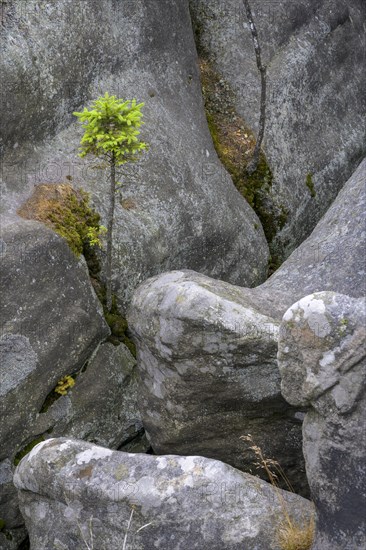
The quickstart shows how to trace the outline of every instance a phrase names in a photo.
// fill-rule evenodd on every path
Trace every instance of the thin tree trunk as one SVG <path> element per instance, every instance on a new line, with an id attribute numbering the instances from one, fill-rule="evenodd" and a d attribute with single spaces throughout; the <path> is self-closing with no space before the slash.
<path id="1" fill-rule="evenodd" d="M 107 224 L 107 254 L 106 285 L 106 303 L 107 309 L 110 313 L 112 306 L 112 249 L 113 227 L 114 218 L 115 200 L 116 178 L 115 154 L 113 152 L 110 162 L 110 187 L 109 208 Z"/>
<path id="2" fill-rule="evenodd" d="M 258 135 L 252 158 L 246 169 L 249 174 L 252 174 L 257 168 L 259 160 L 261 145 L 263 140 L 265 127 L 266 115 L 266 66 L 262 65 L 261 56 L 261 51 L 256 28 L 251 11 L 249 0 L 242 0 L 245 7 L 246 13 L 250 28 L 253 41 L 256 58 L 257 67 L 261 77 L 261 87 L 260 110 L 259 126 Z"/>

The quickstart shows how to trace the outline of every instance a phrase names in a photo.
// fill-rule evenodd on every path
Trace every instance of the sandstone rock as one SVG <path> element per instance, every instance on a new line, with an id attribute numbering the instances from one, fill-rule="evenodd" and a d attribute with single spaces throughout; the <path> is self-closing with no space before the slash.
<path id="1" fill-rule="evenodd" d="M 366 161 L 363 161 L 312 234 L 269 280 L 255 289 L 241 288 L 188 271 L 171 272 L 146 281 L 136 292 L 129 312 L 129 321 L 138 345 L 138 365 L 143 382 L 140 398 L 140 407 L 151 443 L 156 452 L 195 453 L 222 459 L 239 467 L 249 463 L 249 455 L 244 458 L 239 438 L 245 430 L 254 435 L 269 455 L 291 469 L 295 464 L 295 486 L 299 484 L 301 470 L 301 410 L 286 407 L 280 395 L 280 379 L 276 361 L 278 323 L 289 306 L 307 293 L 323 289 L 333 289 L 356 297 L 364 295 L 365 273 L 365 242 L 364 235 L 365 197 L 364 190 Z"/>
<path id="2" fill-rule="evenodd" d="M 281 320 L 284 313 L 292 304 L 304 296 L 314 292 L 327 290 L 342 293 L 356 298 L 366 295 L 366 270 L 365 266 L 366 246 L 365 218 L 366 214 L 366 160 L 365 158 L 346 183 L 329 209 L 317 225 L 311 234 L 264 284 L 254 289 L 247 290 L 246 294 L 251 303 L 261 312 Z"/>
<path id="3" fill-rule="evenodd" d="M 23 525 L 24 523 L 23 519 L 19 511 L 16 492 L 13 485 L 13 466 L 10 460 L 6 459 L 0 463 L 0 518 L 6 528 L 12 528 Z"/>
<path id="4" fill-rule="evenodd" d="M 262 61 L 267 67 L 267 102 L 264 150 L 275 179 L 267 200 L 273 200 L 289 212 L 286 223 L 270 247 L 285 258 L 307 237 L 365 154 L 364 127 L 364 92 L 365 86 L 363 37 L 366 14 L 362 0 L 346 3 L 340 0 L 323 0 L 319 2 L 283 0 L 275 2 L 250 0 L 262 51 Z M 243 3 L 237 0 L 190 0 L 192 18 L 196 28 L 199 52 L 209 60 L 235 93 L 237 111 L 254 131 L 258 131 L 260 91 L 260 79 L 250 31 Z"/>
<path id="5" fill-rule="evenodd" d="M 27 548 L 27 533 L 24 526 L 16 529 L 12 529 L 10 533 L 6 528 L 0 532 L 0 546 L 1 550 L 18 550 L 23 548 Z"/>
<path id="6" fill-rule="evenodd" d="M 282 491 L 278 492 L 270 485 L 252 476 L 240 472 L 225 464 L 202 457 L 154 456 L 116 452 L 79 441 L 63 439 L 52 439 L 38 445 L 18 466 L 14 479 L 19 492 L 21 507 L 30 535 L 31 547 L 40 550 L 55 548 L 71 550 L 84 547 L 113 550 L 121 549 L 123 544 L 138 550 L 161 548 L 168 550 L 198 549 L 203 550 L 238 550 L 244 548 L 263 550 L 278 550 L 277 533 L 284 516 L 284 505 L 295 522 L 306 522 L 312 514 L 311 503 L 296 495 Z"/>
<path id="7" fill-rule="evenodd" d="M 328 292 L 322 292 L 306 296 L 289 308 L 284 316 L 280 331 L 278 359 L 282 380 L 282 393 L 291 404 L 311 407 L 305 417 L 303 429 L 303 443 L 307 475 L 317 512 L 317 527 L 313 550 L 357 550 L 366 546 L 366 527 L 365 520 L 366 498 L 366 456 L 365 433 L 366 401 L 365 397 L 366 363 L 366 320 L 365 299 L 356 300 L 344 295 Z"/>
<path id="8" fill-rule="evenodd" d="M 279 461 L 298 490 L 304 489 L 305 478 L 301 450 L 301 423 L 296 410 L 286 404 L 280 393 L 280 378 L 276 361 L 278 325 L 273 319 L 263 316 L 247 305 L 240 295 L 240 289 L 191 272 L 173 272 L 149 280 L 136 291 L 130 312 L 129 323 L 137 342 L 140 378 L 139 405 L 147 434 L 156 453 L 200 454 L 225 461 L 241 469 L 251 470 L 255 457 L 240 439 L 240 435 L 252 434 L 256 443 L 262 447 L 266 455 Z"/>
<path id="9" fill-rule="evenodd" d="M 47 437 L 55 422 L 46 424 L 38 423 L 42 406 L 47 396 L 63 376 L 77 373 L 90 357 L 97 346 L 109 333 L 99 302 L 92 289 L 85 261 L 75 257 L 64 240 L 39 223 L 22 221 L 2 228 L 1 249 L 0 302 L 1 306 L 0 331 L 0 414 L 1 418 L 0 431 L 1 485 L 0 514 L 9 530 L 21 526 L 15 491 L 9 479 L 15 456 L 29 444 L 41 436 Z"/>
<path id="10" fill-rule="evenodd" d="M 97 346 L 109 333 L 99 302 L 92 289 L 84 260 L 78 260 L 63 239 L 37 222 L 22 221 L 4 228 L 2 232 L 3 244 L 0 303 L 2 308 L 1 323 L 1 414 L 2 420 L 0 428 L 1 458 L 13 456 L 32 431 L 32 426 L 48 394 L 63 376 L 75 373 L 83 366 Z"/>
<path id="11" fill-rule="evenodd" d="M 44 413 L 37 417 L 34 428 L 38 432 L 42 433 L 52 427 L 52 435 L 56 437 L 63 435 L 82 439 L 113 448 L 117 448 L 139 435 L 143 428 L 137 406 L 137 398 L 138 388 L 137 384 L 136 361 L 126 347 L 122 344 L 116 347 L 110 343 L 105 343 L 100 346 L 95 355 L 88 363 L 85 371 L 78 375 L 75 386 L 68 394 L 60 398 Z"/>
<path id="12" fill-rule="evenodd" d="M 0 107 L 4 156 L 2 162 L 3 196 L 3 223 L 13 219 L 17 208 L 31 193 L 34 184 L 64 182 L 66 177 L 91 192 L 97 210 L 106 216 L 108 183 L 104 171 L 95 169 L 95 162 L 76 157 L 82 132 L 72 114 L 106 91 L 116 95 L 145 101 L 143 137 L 150 145 L 150 150 L 138 164 L 124 168 L 122 199 L 117 201 L 115 226 L 113 284 L 122 309 L 129 303 L 133 289 L 147 277 L 170 269 L 186 267 L 239 284 L 253 286 L 265 280 L 268 260 L 268 247 L 257 216 L 236 190 L 215 154 L 204 113 L 196 54 L 187 0 L 176 3 L 165 0 L 150 2 L 139 0 L 117 2 L 90 0 L 86 3 L 63 0 L 41 6 L 34 0 L 18 0 L 4 6 L 4 23 L 2 30 L 4 54 L 1 59 L 0 68 L 4 83 Z"/>

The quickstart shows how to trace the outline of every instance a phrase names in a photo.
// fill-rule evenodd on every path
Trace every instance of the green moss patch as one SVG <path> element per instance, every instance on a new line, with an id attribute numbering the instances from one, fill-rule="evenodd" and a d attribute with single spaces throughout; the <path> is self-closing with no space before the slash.
<path id="1" fill-rule="evenodd" d="M 32 197 L 18 210 L 18 214 L 27 219 L 33 219 L 44 223 L 50 227 L 67 241 L 71 249 L 77 256 L 84 255 L 87 262 L 92 284 L 99 299 L 102 304 L 106 321 L 110 328 L 112 333 L 109 339 L 115 346 L 124 343 L 135 357 L 136 353 L 135 346 L 127 334 L 127 321 L 118 311 L 116 296 L 113 297 L 112 309 L 109 313 L 106 307 L 106 288 L 99 276 L 100 268 L 96 247 L 92 244 L 100 244 L 98 237 L 101 233 L 100 216 L 89 204 L 89 195 L 81 189 L 76 190 L 69 184 L 41 184 L 36 187 Z M 53 389 L 45 400 L 40 412 L 45 412 L 61 396 Z"/>
<path id="2" fill-rule="evenodd" d="M 278 232 L 286 224 L 288 213 L 286 208 L 278 203 L 272 192 L 272 172 L 264 154 L 261 152 L 257 170 L 253 173 L 248 175 L 247 167 L 252 157 L 256 141 L 252 131 L 247 127 L 243 118 L 238 115 L 235 108 L 235 94 L 227 83 L 213 67 L 207 56 L 203 55 L 200 60 L 201 80 L 207 121 L 216 151 L 221 161 L 231 176 L 234 184 L 238 190 L 252 207 L 259 217 L 267 240 L 271 250 L 271 243 Z M 272 252 L 272 272 L 274 265 L 278 267 L 281 263 L 273 248 Z"/>
<path id="3" fill-rule="evenodd" d="M 50 227 L 57 233 L 66 240 L 70 248 L 79 257 L 83 252 L 91 265 L 92 272 L 97 272 L 100 268 L 91 243 L 98 242 L 98 237 L 101 231 L 100 216 L 90 205 L 90 199 L 88 193 L 80 189 L 76 190 L 69 184 L 43 184 L 36 186 L 34 193 L 18 211 L 19 215 L 26 219 L 33 219 L 42 222 Z"/>
<path id="4" fill-rule="evenodd" d="M 309 173 L 306 175 L 305 184 L 309 190 L 311 197 L 314 198 L 316 197 L 316 193 L 313 180 L 313 177 L 311 173 Z"/>
<path id="5" fill-rule="evenodd" d="M 17 466 L 20 462 L 24 456 L 25 456 L 39 443 L 43 441 L 47 438 L 42 434 L 30 442 L 21 450 L 17 453 L 14 459 L 14 465 Z"/>

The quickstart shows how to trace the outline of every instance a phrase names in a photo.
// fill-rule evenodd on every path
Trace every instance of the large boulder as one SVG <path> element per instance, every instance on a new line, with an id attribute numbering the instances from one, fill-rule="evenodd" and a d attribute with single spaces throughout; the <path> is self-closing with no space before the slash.
<path id="1" fill-rule="evenodd" d="M 123 346 L 115 349 L 111 344 L 99 345 L 110 333 L 100 304 L 91 285 L 87 267 L 83 258 L 77 259 L 62 238 L 38 222 L 21 221 L 2 228 L 1 241 L 0 303 L 1 307 L 0 330 L 0 518 L 15 541 L 24 536 L 23 521 L 18 511 L 17 498 L 12 482 L 12 471 L 20 456 L 39 440 L 49 437 L 52 431 L 57 434 L 72 433 L 117 446 L 141 430 L 141 424 L 136 409 L 135 361 Z M 69 374 L 75 379 L 75 386 L 66 395 L 60 396 L 54 392 L 58 381 Z M 8 541 L 6 548 L 15 546 Z"/>
<path id="2" fill-rule="evenodd" d="M 366 383 L 366 299 L 356 300 L 344 295 L 328 292 L 310 294 L 293 305 L 285 312 L 280 331 L 278 359 L 282 380 L 282 392 L 287 401 L 293 405 L 310 407 L 303 424 L 303 445 L 306 463 L 306 471 L 317 513 L 317 525 L 313 550 L 354 550 L 366 547 L 366 456 L 365 433 L 366 403 L 365 393 Z"/>
<path id="3" fill-rule="evenodd" d="M 138 398 L 144 426 L 155 453 L 201 454 L 224 461 L 238 468 L 251 471 L 255 457 L 239 437 L 250 433 L 267 456 L 278 461 L 297 490 L 303 491 L 306 484 L 301 449 L 301 417 L 297 410 L 287 405 L 280 392 L 280 377 L 276 361 L 278 330 L 278 323 L 248 307 L 238 288 L 192 272 L 173 272 L 151 279 L 143 284 L 135 294 L 129 316 L 129 322 L 137 343 L 138 365 L 141 381 Z"/>
<path id="4" fill-rule="evenodd" d="M 300 477 L 304 475 L 301 455 L 301 408 L 287 408 L 280 393 L 280 377 L 276 361 L 278 325 L 287 307 L 308 293 L 324 289 L 335 290 L 356 297 L 364 295 L 365 273 L 365 248 L 364 229 L 365 195 L 364 190 L 366 161 L 363 161 L 311 235 L 266 283 L 255 289 L 240 288 L 190 271 L 176 271 L 147 280 L 135 293 L 129 313 L 129 322 L 137 343 L 139 369 L 143 383 L 139 397 L 142 416 L 152 445 L 157 452 L 182 453 L 192 452 L 221 459 L 238 467 L 248 467 L 249 455 L 244 456 L 239 440 L 244 431 L 254 434 L 269 455 L 286 467 L 295 485 L 301 489 Z"/>
<path id="5" fill-rule="evenodd" d="M 274 177 L 271 189 L 266 198 L 267 202 L 279 205 L 288 212 L 286 223 L 271 244 L 271 249 L 286 258 L 308 236 L 366 152 L 364 136 L 365 84 L 363 38 L 366 16 L 363 0 L 346 3 L 341 0 L 313 0 L 264 2 L 260 0 L 250 0 L 262 53 L 262 61 L 267 67 L 266 123 L 263 148 Z M 234 92 L 237 112 L 257 134 L 258 128 L 261 88 L 252 38 L 243 2 L 236 0 L 190 0 L 192 18 L 196 29 L 199 52 Z"/>
<path id="6" fill-rule="evenodd" d="M 284 312 L 295 302 L 304 296 L 317 291 L 334 291 L 354 297 L 363 297 L 366 293 L 366 233 L 365 229 L 366 203 L 366 159 L 364 159 L 346 183 L 331 206 L 310 235 L 265 283 L 254 289 L 246 289 L 246 295 L 252 304 L 261 312 L 281 320 Z"/>
<path id="7" fill-rule="evenodd" d="M 162 549 L 167 550 L 199 549 L 204 550 L 238 550 L 244 548 L 263 550 L 278 550 L 278 531 L 285 525 L 287 512 L 295 524 L 308 523 L 313 513 L 310 502 L 294 494 L 279 490 L 253 476 L 238 471 L 220 462 L 200 457 L 155 456 L 117 452 L 80 441 L 61 439 L 53 439 L 38 445 L 19 465 L 14 476 L 14 481 L 19 491 L 21 507 L 30 535 L 31 548 L 42 550 L 53 548 L 72 550 L 83 547 L 113 550 L 132 547 L 136 550 Z"/>
<path id="8" fill-rule="evenodd" d="M 108 184 L 106 171 L 96 168 L 95 162 L 77 158 L 78 146 L 82 132 L 71 113 L 106 91 L 120 96 L 144 101 L 145 125 L 142 138 L 150 144 L 150 150 L 139 163 L 124 169 L 122 198 L 116 204 L 114 240 L 113 285 L 122 308 L 128 304 L 133 290 L 146 277 L 175 268 L 189 268 L 239 284 L 253 286 L 263 281 L 267 272 L 268 248 L 257 216 L 238 192 L 216 156 L 204 112 L 196 54 L 187 1 L 175 2 L 163 0 L 148 3 L 143 0 L 116 2 L 93 0 L 78 2 L 71 0 L 42 4 L 34 0 L 16 0 L 3 6 L 2 47 L 4 51 L 0 63 L 0 69 L 4 83 L 0 108 L 2 135 L 3 223 L 14 218 L 17 207 L 31 194 L 34 184 L 64 182 L 66 177 L 91 192 L 96 208 L 106 217 Z"/>
<path id="9" fill-rule="evenodd" d="M 85 364 L 101 341 L 109 335 L 109 329 L 104 319 L 101 306 L 92 288 L 85 262 L 82 258 L 77 259 L 64 240 L 49 229 L 36 222 L 21 221 L 4 227 L 1 235 L 2 251 L 2 265 L 0 286 L 1 320 L 1 363 L 1 413 L 0 438 L 1 444 L 0 459 L 14 456 L 32 435 L 34 422 L 46 398 L 63 376 L 77 373 Z"/>

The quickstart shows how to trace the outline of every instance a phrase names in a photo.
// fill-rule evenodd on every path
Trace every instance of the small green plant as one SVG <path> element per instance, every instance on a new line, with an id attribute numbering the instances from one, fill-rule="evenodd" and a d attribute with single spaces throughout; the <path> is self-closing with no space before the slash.
<path id="1" fill-rule="evenodd" d="M 283 513 L 283 517 L 279 524 L 277 534 L 277 542 L 282 550 L 310 550 L 314 539 L 315 523 L 314 514 L 306 521 L 301 525 L 292 519 L 285 500 L 278 484 L 279 477 L 284 481 L 289 491 L 294 492 L 290 482 L 278 462 L 278 461 L 265 457 L 260 447 L 256 445 L 250 433 L 245 436 L 240 436 L 242 440 L 250 444 L 250 448 L 253 452 L 256 458 L 256 462 L 254 464 L 257 469 L 263 469 L 266 473 L 271 484 L 276 491 Z"/>
<path id="2" fill-rule="evenodd" d="M 59 380 L 54 390 L 56 394 L 63 395 L 67 395 L 68 391 L 75 385 L 75 381 L 73 377 L 69 375 L 63 377 L 63 378 Z"/>
<path id="3" fill-rule="evenodd" d="M 40 410 L 40 414 L 46 413 L 51 406 L 62 396 L 67 395 L 68 392 L 73 388 L 75 384 L 75 380 L 79 373 L 82 372 L 85 367 L 85 364 L 80 371 L 72 376 L 71 375 L 67 375 L 62 378 L 58 381 L 56 385 L 53 389 L 47 396 Z"/>
<path id="4" fill-rule="evenodd" d="M 313 180 L 313 177 L 311 173 L 308 173 L 306 176 L 305 183 L 307 187 L 309 190 L 311 197 L 314 198 L 316 197 L 316 193 Z"/>
<path id="5" fill-rule="evenodd" d="M 112 262 L 112 245 L 115 203 L 115 197 L 117 186 L 121 185 L 117 180 L 116 167 L 123 164 L 136 161 L 147 145 L 139 139 L 139 128 L 142 124 L 142 111 L 143 103 L 137 104 L 136 100 L 123 100 L 105 93 L 106 94 L 93 101 L 90 110 L 86 108 L 81 112 L 72 113 L 81 121 L 84 130 L 84 134 L 81 140 L 80 157 L 91 155 L 106 161 L 109 168 L 110 183 L 108 216 L 107 223 L 107 232 L 106 301 L 108 312 L 112 306 L 112 289 L 111 284 Z"/>

